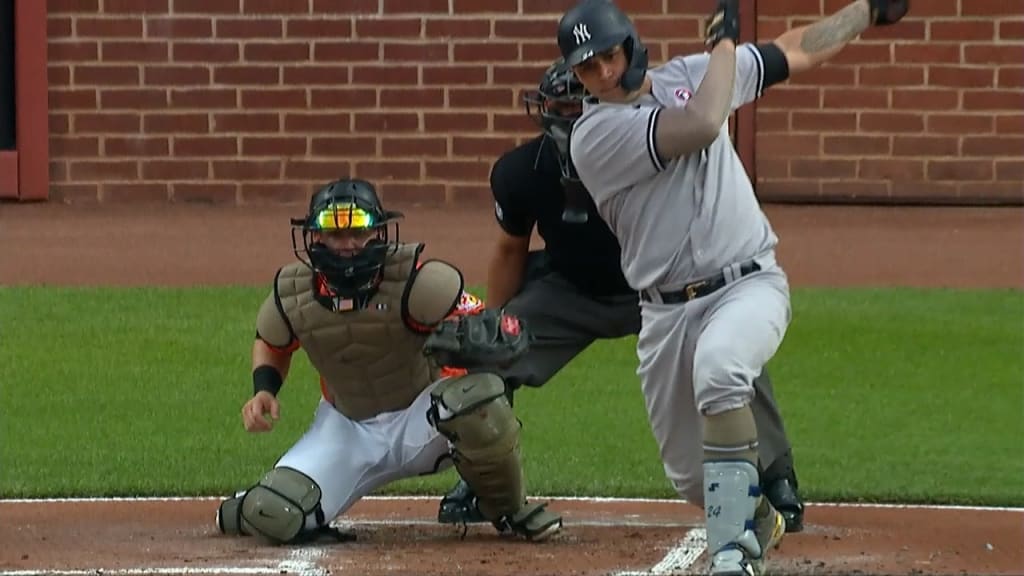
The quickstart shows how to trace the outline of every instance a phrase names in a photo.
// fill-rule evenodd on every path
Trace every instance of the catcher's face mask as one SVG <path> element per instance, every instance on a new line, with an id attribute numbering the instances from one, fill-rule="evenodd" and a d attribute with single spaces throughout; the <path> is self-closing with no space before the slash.
<path id="1" fill-rule="evenodd" d="M 583 101 L 586 96 L 585 89 L 573 72 L 562 59 L 558 59 L 547 69 L 537 90 L 528 93 L 523 97 L 527 113 L 543 130 L 547 141 L 556 147 L 565 195 L 565 204 L 562 215 L 562 220 L 568 223 L 584 223 L 588 221 L 586 193 L 572 163 L 569 151 L 570 134 L 574 122 L 582 115 Z"/>
<path id="2" fill-rule="evenodd" d="M 345 299 L 366 300 L 374 293 L 381 280 L 385 259 L 396 245 L 388 243 L 387 225 L 372 211 L 364 208 L 354 201 L 341 201 L 319 206 L 304 219 L 301 226 L 302 250 L 298 246 L 293 228 L 293 246 L 298 256 L 317 272 L 334 296 Z"/>
<path id="3" fill-rule="evenodd" d="M 561 157 L 567 158 L 570 131 L 573 123 L 581 116 L 583 103 L 586 92 L 583 86 L 562 59 L 558 59 L 547 68 L 537 89 L 524 95 L 524 103 L 527 113 L 534 121 L 555 144 Z"/>

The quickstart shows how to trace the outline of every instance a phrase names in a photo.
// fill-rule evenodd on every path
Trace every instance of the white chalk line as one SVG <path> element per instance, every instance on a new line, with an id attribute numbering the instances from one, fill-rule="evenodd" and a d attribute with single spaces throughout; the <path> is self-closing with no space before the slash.
<path id="1" fill-rule="evenodd" d="M 707 546 L 706 531 L 701 528 L 696 528 L 689 531 L 680 543 L 671 549 L 660 562 L 647 571 L 636 571 L 618 572 L 615 576 L 656 576 L 686 573 L 705 551 Z"/>
<path id="2" fill-rule="evenodd" d="M 301 547 L 290 550 L 288 559 L 281 561 L 277 566 L 278 573 L 293 573 L 302 576 L 327 576 L 329 571 L 318 566 L 318 559 L 326 557 L 326 553 L 321 548 L 315 547 Z"/>
<path id="3" fill-rule="evenodd" d="M 203 574 L 275 574 L 282 575 L 281 568 L 240 568 L 228 566 L 208 568 L 183 567 L 153 568 L 94 568 L 90 570 L 47 570 L 43 569 L 27 570 L 5 570 L 0 572 L 4 576 L 197 576 Z"/>
<path id="4" fill-rule="evenodd" d="M 598 527 L 627 527 L 650 528 L 691 528 L 695 526 L 693 522 L 667 520 L 654 522 L 637 519 L 626 519 L 604 520 L 598 519 L 574 518 L 570 521 L 572 526 Z M 351 530 L 359 527 L 372 526 L 394 527 L 403 526 L 445 526 L 432 519 L 376 519 L 362 518 L 357 516 L 352 519 L 345 518 L 332 521 L 330 525 L 343 531 Z M 490 530 L 490 525 L 486 523 L 475 524 Z M 453 524 L 458 530 L 462 529 L 461 524 Z"/>
<path id="5" fill-rule="evenodd" d="M 299 576 L 328 576 L 332 572 L 318 565 L 318 560 L 327 556 L 322 549 L 314 547 L 298 547 L 290 550 L 287 558 L 280 561 L 274 566 L 257 566 L 249 567 L 231 566 L 197 567 L 182 566 L 116 569 L 103 568 L 62 570 L 58 569 L 9 570 L 0 572 L 1 576 L 181 576 L 193 576 L 223 574 L 232 575 L 272 575 L 293 574 Z"/>
<path id="6" fill-rule="evenodd" d="M 805 507 L 875 508 L 927 510 L 950 510 L 1008 512 L 1024 513 L 1024 507 L 979 506 L 928 504 L 868 503 L 823 502 L 806 502 Z M 112 497 L 0 499 L 0 504 L 76 503 L 131 502 L 169 502 L 214 501 L 222 500 L 225 496 L 200 496 L 196 497 Z M 678 499 L 595 497 L 559 496 L 532 496 L 538 499 L 585 502 L 592 503 L 640 503 L 663 504 L 686 504 L 686 500 Z M 368 501 L 439 501 L 441 497 L 427 495 L 405 496 L 368 496 L 361 499 Z"/>

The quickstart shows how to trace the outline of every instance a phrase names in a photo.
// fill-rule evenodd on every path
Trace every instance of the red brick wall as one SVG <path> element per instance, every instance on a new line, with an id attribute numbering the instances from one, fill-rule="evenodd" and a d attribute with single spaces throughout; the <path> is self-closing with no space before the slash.
<path id="1" fill-rule="evenodd" d="M 388 199 L 435 201 L 488 198 L 486 183 L 491 162 L 502 151 L 536 132 L 520 105 L 521 90 L 536 86 L 541 71 L 557 55 L 553 37 L 557 19 L 570 0 L 48 0 L 52 197 L 70 201 L 110 202 L 137 200 L 230 202 L 304 201 L 313 186 L 344 174 L 374 179 Z M 757 109 L 757 167 L 759 192 L 766 197 L 795 194 L 996 196 L 1021 198 L 1024 120 L 1021 98 L 1024 21 L 993 0 L 919 0 L 914 6 L 920 16 L 886 33 L 872 32 L 831 66 L 776 89 Z M 711 0 L 619 0 L 634 16 L 656 63 L 673 54 L 699 49 L 696 39 Z M 758 32 L 764 39 L 838 4 L 830 0 L 761 0 Z"/>
<path id="2" fill-rule="evenodd" d="M 774 89 L 758 104 L 756 151 L 759 196 L 766 199 L 788 197 L 897 198 L 911 201 L 935 198 L 958 201 L 1024 201 L 1024 2 L 997 0 L 919 0 L 912 3 L 914 16 L 894 27 L 871 29 L 827 64 Z M 848 0 L 760 0 L 757 37 L 767 39 L 844 6 Z"/>

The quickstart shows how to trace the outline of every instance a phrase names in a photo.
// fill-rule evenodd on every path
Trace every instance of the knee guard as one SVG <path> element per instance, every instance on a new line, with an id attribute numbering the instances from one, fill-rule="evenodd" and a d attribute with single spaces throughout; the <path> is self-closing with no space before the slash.
<path id="1" fill-rule="evenodd" d="M 244 534 L 241 529 L 241 503 L 247 491 L 243 490 L 226 499 L 219 505 L 216 517 L 216 524 L 221 533 L 229 535 L 240 535 Z"/>
<path id="2" fill-rule="evenodd" d="M 510 528 L 532 539 L 542 539 L 554 533 L 561 525 L 561 518 L 546 511 L 543 504 L 527 504 L 519 450 L 519 436 L 521 424 L 512 411 L 507 397 L 503 380 L 495 374 L 477 373 L 443 380 L 431 393 L 431 405 L 427 418 L 435 428 L 449 439 L 452 446 L 452 458 L 459 473 L 476 494 L 481 515 L 501 529 Z"/>
<path id="3" fill-rule="evenodd" d="M 326 521 L 320 504 L 322 495 L 318 484 L 307 476 L 291 468 L 281 467 L 270 471 L 254 486 L 248 490 L 224 501 L 219 508 L 217 517 L 218 527 L 226 534 L 244 534 L 261 536 L 275 543 L 286 543 L 294 541 L 306 528 L 307 518 L 314 517 L 317 528 Z"/>

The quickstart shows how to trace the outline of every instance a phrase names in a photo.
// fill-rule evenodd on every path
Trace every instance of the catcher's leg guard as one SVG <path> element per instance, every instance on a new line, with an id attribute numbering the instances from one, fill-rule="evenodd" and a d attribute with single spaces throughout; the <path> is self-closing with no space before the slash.
<path id="1" fill-rule="evenodd" d="M 295 542 L 304 531 L 315 531 L 326 522 L 320 505 L 321 491 L 317 483 L 307 476 L 291 468 L 281 467 L 266 473 L 257 485 L 222 502 L 218 510 L 217 519 L 218 528 L 225 534 L 244 534 L 261 536 L 275 543 Z M 306 527 L 311 518 L 313 526 Z"/>
<path id="2" fill-rule="evenodd" d="M 219 505 L 216 517 L 216 523 L 219 530 L 223 533 L 229 535 L 244 535 L 241 526 L 241 503 L 247 491 L 243 490 L 226 499 Z"/>
<path id="3" fill-rule="evenodd" d="M 532 540 L 542 540 L 556 533 L 562 525 L 561 517 L 545 510 L 545 504 L 527 504 L 519 451 L 519 433 L 521 425 L 511 410 L 502 379 L 494 374 L 478 373 L 444 380 L 431 393 L 432 404 L 427 418 L 452 443 L 452 457 L 458 472 L 476 494 L 480 513 L 501 530 L 510 529 Z"/>

